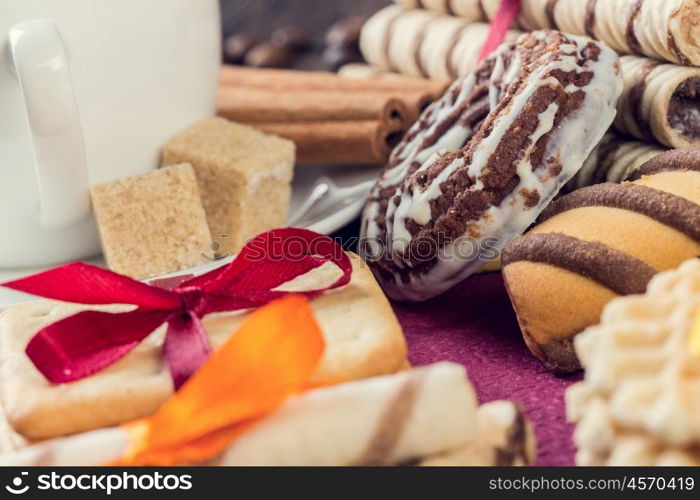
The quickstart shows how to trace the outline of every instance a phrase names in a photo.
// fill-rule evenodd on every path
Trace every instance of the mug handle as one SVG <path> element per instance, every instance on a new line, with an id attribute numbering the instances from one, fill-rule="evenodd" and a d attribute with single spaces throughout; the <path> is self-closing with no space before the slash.
<path id="1" fill-rule="evenodd" d="M 85 217 L 91 210 L 86 152 L 73 86 L 64 46 L 58 27 L 51 20 L 34 20 L 13 25 L 9 31 L 9 46 L 15 73 L 25 101 L 39 193 L 40 206 L 39 221 L 42 226 L 50 229 L 70 226 Z"/>

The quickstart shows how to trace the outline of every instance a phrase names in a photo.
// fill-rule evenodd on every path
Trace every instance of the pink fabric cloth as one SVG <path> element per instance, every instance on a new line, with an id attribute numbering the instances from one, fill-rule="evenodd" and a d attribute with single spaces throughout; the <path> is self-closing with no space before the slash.
<path id="1" fill-rule="evenodd" d="M 528 350 L 524 343 L 500 273 L 473 276 L 441 296 L 420 304 L 394 304 L 395 311 L 404 329 L 409 347 L 409 360 L 415 366 L 446 360 L 464 365 L 482 403 L 502 399 L 516 400 L 524 407 L 528 416 L 534 424 L 538 447 L 537 466 L 566 466 L 574 464 L 574 446 L 571 439 L 572 427 L 565 420 L 564 391 L 572 383 L 580 379 L 580 375 L 562 377 L 551 374 Z"/>

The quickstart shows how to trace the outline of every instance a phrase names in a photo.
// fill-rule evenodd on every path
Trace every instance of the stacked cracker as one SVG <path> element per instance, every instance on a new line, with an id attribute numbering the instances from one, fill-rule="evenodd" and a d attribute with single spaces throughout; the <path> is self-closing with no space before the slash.
<path id="1" fill-rule="evenodd" d="M 697 42 L 700 4 L 697 0 L 640 1 L 630 0 L 593 1 L 569 0 L 524 0 L 513 30 L 505 38 L 510 41 L 519 34 L 517 30 L 554 29 L 603 41 L 623 55 L 621 62 L 625 83 L 625 90 L 619 101 L 615 128 L 632 142 L 639 140 L 665 147 L 676 148 L 700 145 L 700 67 L 700 46 Z M 479 53 L 488 33 L 488 21 L 493 19 L 498 9 L 499 0 L 397 0 L 395 5 L 383 9 L 367 22 L 362 31 L 361 47 L 366 60 L 374 67 L 382 71 L 429 77 L 438 80 L 450 79 L 470 73 L 474 69 Z"/>
<path id="2" fill-rule="evenodd" d="M 576 351 L 586 369 L 585 381 L 571 387 L 567 394 L 568 418 L 578 424 L 573 437 L 578 445 L 577 462 L 581 465 L 622 465 L 645 466 L 661 465 L 700 466 L 700 348 L 700 260 L 692 259 L 675 270 L 660 274 L 651 281 L 646 294 L 617 299 L 605 308 L 600 325 L 588 329 L 576 339 Z"/>

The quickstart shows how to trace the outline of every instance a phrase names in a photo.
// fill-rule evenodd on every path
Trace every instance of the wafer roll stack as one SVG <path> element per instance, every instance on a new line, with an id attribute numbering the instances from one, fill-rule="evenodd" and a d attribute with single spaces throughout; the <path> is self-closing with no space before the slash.
<path id="1" fill-rule="evenodd" d="M 655 157 L 646 163 L 623 184 L 606 183 L 577 190 L 556 200 L 543 212 L 538 224 L 523 236 L 513 239 L 502 252 L 503 275 L 526 342 L 531 351 L 549 368 L 559 373 L 579 370 L 580 365 L 572 347 L 572 338 L 586 328 L 598 323 L 604 306 L 616 297 L 643 293 L 652 277 L 658 272 L 673 269 L 686 260 L 700 255 L 700 148 L 671 151 Z"/>
<path id="2" fill-rule="evenodd" d="M 531 463 L 534 449 L 532 433 L 520 410 L 510 403 L 493 404 L 478 418 L 475 394 L 462 366 L 446 363 L 439 364 L 398 374 L 308 391 L 288 400 L 278 409 L 264 418 L 241 436 L 221 455 L 205 465 L 393 465 L 417 463 L 422 459 L 472 447 L 482 450 L 476 459 L 478 465 L 488 465 L 492 457 L 500 456 L 513 463 Z M 128 445 L 128 439 L 122 428 L 109 428 L 42 443 L 0 457 L 0 464 L 21 466 L 40 465 L 91 465 L 109 462 L 121 457 Z M 478 435 L 477 419 L 483 422 L 489 414 L 492 420 L 488 426 L 492 433 L 484 444 L 475 444 L 485 436 Z"/>
<path id="3" fill-rule="evenodd" d="M 498 6 L 498 0 L 395 0 L 396 4 L 408 10 L 415 9 L 425 9 L 443 15 L 458 16 L 469 22 L 485 22 L 493 17 Z"/>
<path id="4" fill-rule="evenodd" d="M 517 25 L 524 30 L 532 30 L 549 28 L 579 35 L 586 35 L 604 42 L 621 53 L 642 55 L 684 65 L 700 65 L 700 9 L 700 1 L 696 0 L 523 0 L 520 13 L 517 18 Z M 441 14 L 461 16 L 468 22 L 494 20 L 500 0 L 394 0 L 405 8 L 422 8 Z"/>
<path id="5" fill-rule="evenodd" d="M 613 132 L 608 132 L 593 151 L 577 174 L 566 186 L 566 191 L 571 191 L 588 186 L 607 182 L 620 183 L 636 172 L 643 164 L 652 158 L 667 151 L 659 147 L 642 142 L 634 141 Z"/>
<path id="6" fill-rule="evenodd" d="M 700 145 L 700 68 L 666 64 L 656 60 L 632 56 L 623 56 L 621 60 L 622 71 L 625 82 L 625 88 L 618 106 L 618 115 L 615 123 L 616 129 L 639 139 L 660 143 L 668 147 L 677 148 Z"/>
<path id="7" fill-rule="evenodd" d="M 489 25 L 485 23 L 472 23 L 456 17 L 439 15 L 425 10 L 405 10 L 399 6 L 393 5 L 381 10 L 368 20 L 362 30 L 360 42 L 361 50 L 368 63 L 383 71 L 401 73 L 406 75 L 427 77 L 437 80 L 450 80 L 469 73 L 475 69 L 481 49 L 489 33 Z M 507 36 L 507 41 L 514 41 L 520 32 L 510 31 Z"/>

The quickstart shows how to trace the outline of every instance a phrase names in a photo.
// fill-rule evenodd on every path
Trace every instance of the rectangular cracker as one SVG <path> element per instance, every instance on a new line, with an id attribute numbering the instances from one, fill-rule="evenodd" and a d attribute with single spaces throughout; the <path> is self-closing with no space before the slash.
<path id="1" fill-rule="evenodd" d="M 161 350 L 166 326 L 161 326 L 126 356 L 108 368 L 90 377 L 69 384 L 51 385 L 37 370 L 24 352 L 29 341 L 41 327 L 83 310 L 94 309 L 117 311 L 130 310 L 130 306 L 89 307 L 52 301 L 37 301 L 12 308 L 0 313 L 0 385 L 3 409 L 12 428 L 26 438 L 33 441 L 115 425 L 152 414 L 173 392 L 172 381 L 163 361 Z M 391 307 L 367 266 L 360 257 L 350 254 L 354 269 L 351 283 L 341 289 L 330 291 L 312 300 L 311 304 L 326 341 L 326 349 L 313 380 L 350 380 L 397 372 L 405 367 L 406 347 L 402 331 Z M 213 347 L 220 346 L 245 318 L 246 313 L 240 311 L 206 316 L 203 321 Z M 284 288 L 309 289 L 322 284 L 329 284 L 338 277 L 339 270 L 328 263 L 289 284 Z"/>
<path id="2" fill-rule="evenodd" d="M 189 164 L 180 164 L 141 175 L 128 177 L 111 182 L 95 185 L 92 189 L 92 199 L 101 237 L 104 254 L 110 269 L 138 280 L 193 267 L 206 262 L 205 258 L 212 241 L 193 169 Z"/>
<path id="3" fill-rule="evenodd" d="M 295 146 L 293 142 L 279 137 L 263 133 L 251 127 L 231 122 L 222 118 L 209 118 L 194 125 L 166 143 L 162 152 L 162 166 L 186 162 L 191 164 L 194 168 L 212 236 L 221 246 L 220 252 L 234 254 L 251 238 L 267 230 L 282 226 L 286 220 L 291 193 L 290 185 L 295 161 Z"/>

